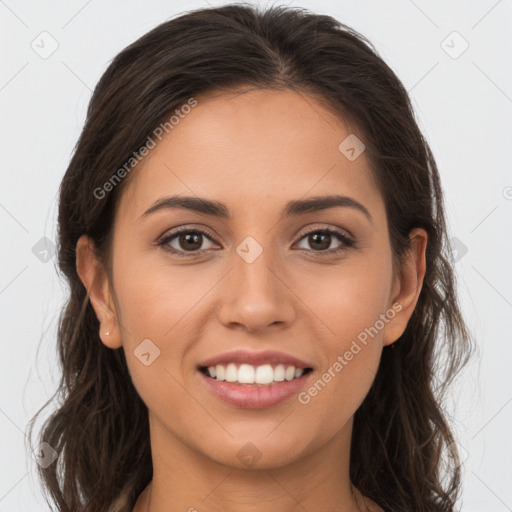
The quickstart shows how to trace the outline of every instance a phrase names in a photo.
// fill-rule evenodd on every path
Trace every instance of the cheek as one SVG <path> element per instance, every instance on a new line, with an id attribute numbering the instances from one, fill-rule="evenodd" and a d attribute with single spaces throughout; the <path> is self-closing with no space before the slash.
<path id="1" fill-rule="evenodd" d="M 330 274 L 330 279 L 316 280 L 317 288 L 310 288 L 308 304 L 317 313 L 321 332 L 325 334 L 318 339 L 322 356 L 322 364 L 316 376 L 312 387 L 308 389 L 304 401 L 310 400 L 313 408 L 318 407 L 317 414 L 323 414 L 322 407 L 329 403 L 328 409 L 331 413 L 335 411 L 343 416 L 347 413 L 353 414 L 363 400 L 370 388 L 378 368 L 382 351 L 382 341 L 385 329 L 392 316 L 387 315 L 392 278 L 391 258 L 384 252 L 374 258 L 365 260 L 364 264 L 354 263 L 340 268 L 338 272 Z"/>
<path id="2" fill-rule="evenodd" d="M 311 308 L 319 312 L 318 316 L 320 321 L 330 328 L 329 345 L 331 354 L 332 350 L 345 351 L 350 347 L 352 341 L 358 339 L 364 343 L 365 336 L 370 329 L 372 333 L 371 340 L 379 340 L 383 333 L 383 325 L 379 321 L 378 326 L 378 334 L 372 329 L 379 320 L 381 314 L 385 314 L 388 307 L 392 281 L 391 259 L 382 254 L 380 258 L 367 258 L 362 262 L 354 261 L 329 274 L 329 279 L 316 280 L 316 287 L 310 287 L 308 302 L 315 304 Z"/>
<path id="3" fill-rule="evenodd" d="M 130 373 L 135 386 L 141 396 L 148 405 L 165 397 L 167 407 L 170 399 L 179 401 L 182 393 L 177 381 L 184 382 L 186 373 L 191 371 L 188 354 L 196 342 L 201 338 L 206 319 L 215 313 L 211 309 L 212 298 L 215 293 L 215 286 L 223 273 L 213 273 L 205 267 L 178 265 L 146 258 L 141 254 L 139 258 L 118 257 L 115 261 L 114 276 L 119 276 L 115 281 L 116 294 L 119 305 L 123 336 L 123 345 Z"/>
<path id="4" fill-rule="evenodd" d="M 137 258 L 118 258 L 116 262 L 115 275 L 120 276 L 116 279 L 115 286 L 121 312 L 121 318 L 128 334 L 128 340 L 133 343 L 139 339 L 152 338 L 161 343 L 170 338 L 176 338 L 173 334 L 184 328 L 184 320 L 194 315 L 194 308 L 204 296 L 206 291 L 215 285 L 215 280 L 198 267 L 166 263 L 164 258 L 148 258 L 143 253 Z"/>
<path id="5" fill-rule="evenodd" d="M 308 408 L 310 414 L 322 419 L 321 423 L 329 425 L 328 430 L 332 433 L 341 427 L 358 409 L 371 387 L 379 366 L 382 349 L 383 324 L 380 315 L 386 311 L 385 306 L 384 294 L 379 290 L 376 282 L 372 280 L 372 286 L 362 286 L 356 275 L 352 272 L 351 277 L 339 282 L 344 286 L 323 300 L 324 304 L 319 303 L 322 322 L 329 327 L 329 331 L 321 330 L 327 333 L 319 339 L 319 350 L 323 364 L 316 370 L 309 387 L 298 397 L 299 403 Z"/>
<path id="6" fill-rule="evenodd" d="M 147 407 L 157 416 L 171 410 L 185 410 L 190 401 L 182 386 L 184 369 L 183 363 L 188 350 L 197 334 L 197 321 L 192 320 L 195 312 L 194 306 L 203 294 L 183 282 L 173 278 L 172 273 L 156 268 L 146 269 L 131 265 L 130 270 L 124 274 L 126 278 L 117 286 L 119 306 L 122 313 L 123 329 L 123 348 L 132 382 Z M 169 420 L 171 425 L 176 420 Z"/>

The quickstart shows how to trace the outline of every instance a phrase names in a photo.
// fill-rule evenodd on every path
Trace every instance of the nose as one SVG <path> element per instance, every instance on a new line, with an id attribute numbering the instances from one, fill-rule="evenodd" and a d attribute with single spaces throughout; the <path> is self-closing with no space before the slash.
<path id="1" fill-rule="evenodd" d="M 291 284 L 281 266 L 277 264 L 270 251 L 264 250 L 254 261 L 246 260 L 236 252 L 233 257 L 233 266 L 222 283 L 221 300 L 218 311 L 218 318 L 226 327 L 244 329 L 248 332 L 254 333 L 264 331 L 270 328 L 285 328 L 293 323 L 296 313 L 295 302 Z"/>

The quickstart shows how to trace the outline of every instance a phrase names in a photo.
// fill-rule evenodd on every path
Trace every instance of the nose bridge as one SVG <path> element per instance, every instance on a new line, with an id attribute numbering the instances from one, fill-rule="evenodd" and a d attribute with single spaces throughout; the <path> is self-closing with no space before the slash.
<path id="1" fill-rule="evenodd" d="M 280 265 L 276 258 L 276 252 L 269 245 L 271 237 L 266 237 L 261 245 L 253 236 L 248 236 L 235 248 L 236 252 L 233 255 L 233 264 L 220 309 L 220 317 L 222 322 L 226 324 L 231 323 L 243 324 L 251 330 L 257 330 L 274 323 L 289 322 L 293 314 L 293 305 L 287 292 L 287 288 L 278 276 Z"/>
<path id="2" fill-rule="evenodd" d="M 275 293 L 280 293 L 276 289 L 275 276 L 275 272 L 271 269 L 279 266 L 275 260 L 275 252 L 270 245 L 270 237 L 266 237 L 264 241 L 260 244 L 253 236 L 247 236 L 236 248 L 236 256 L 234 255 L 233 269 L 235 284 L 239 296 L 249 295 L 251 297 L 259 297 L 266 302 L 273 301 L 277 298 Z"/>

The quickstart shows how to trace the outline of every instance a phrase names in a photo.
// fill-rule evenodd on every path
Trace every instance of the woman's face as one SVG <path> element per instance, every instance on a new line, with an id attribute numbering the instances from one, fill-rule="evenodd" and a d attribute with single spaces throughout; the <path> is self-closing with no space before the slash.
<path id="1" fill-rule="evenodd" d="M 241 468 L 251 464 L 264 468 L 281 466 L 338 444 L 346 447 L 351 435 L 352 417 L 367 394 L 377 371 L 383 347 L 401 335 L 416 301 L 423 275 L 421 250 L 401 278 L 394 276 L 384 201 L 371 176 L 368 159 L 346 125 L 310 97 L 290 91 L 253 90 L 242 94 L 221 94 L 196 97 L 198 103 L 149 152 L 121 197 L 115 217 L 112 288 L 106 285 L 104 309 L 98 295 L 91 299 L 102 322 L 102 341 L 111 348 L 123 347 L 134 385 L 149 409 L 153 443 L 194 452 L 215 462 Z M 305 368 L 302 377 L 286 380 L 296 373 L 290 367 Z M 205 365 L 213 370 L 223 381 L 206 375 Z M 257 378 L 261 384 L 237 383 Z M 173 237 L 178 228 L 185 232 Z"/>

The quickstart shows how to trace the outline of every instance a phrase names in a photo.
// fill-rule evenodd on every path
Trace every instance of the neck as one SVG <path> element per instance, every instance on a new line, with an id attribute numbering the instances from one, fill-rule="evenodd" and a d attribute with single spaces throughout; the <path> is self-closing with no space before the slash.
<path id="1" fill-rule="evenodd" d="M 284 465 L 265 468 L 237 468 L 220 463 L 199 453 L 178 440 L 150 414 L 150 430 L 153 465 L 153 479 L 144 492 L 140 495 L 133 512 L 201 512 L 205 510 L 229 512 L 303 512 L 307 510 L 320 510 L 336 512 L 355 512 L 367 510 L 362 495 L 352 487 L 349 477 L 350 442 L 352 429 L 352 420 L 332 439 L 320 447 L 313 447 L 297 459 Z"/>

